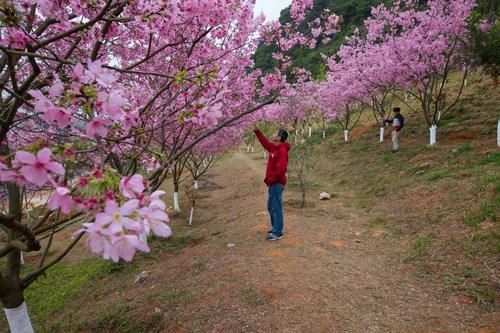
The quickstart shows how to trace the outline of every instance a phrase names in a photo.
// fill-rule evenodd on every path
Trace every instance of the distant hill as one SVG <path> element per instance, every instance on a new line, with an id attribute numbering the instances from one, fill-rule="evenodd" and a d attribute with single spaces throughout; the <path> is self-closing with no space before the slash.
<path id="1" fill-rule="evenodd" d="M 341 26 L 341 31 L 333 37 L 331 42 L 325 45 L 321 44 L 320 46 L 313 50 L 306 48 L 294 48 L 289 53 L 295 65 L 307 69 L 313 73 L 314 78 L 320 79 L 324 76 L 325 70 L 325 66 L 321 54 L 324 54 L 329 56 L 334 55 L 345 40 L 345 37 L 351 35 L 355 27 L 362 26 L 363 22 L 371 13 L 371 8 L 383 3 L 390 4 L 394 0 L 315 0 L 313 8 L 309 11 L 303 24 L 299 29 L 303 32 L 307 31 L 307 23 L 313 20 L 317 17 L 327 8 L 338 15 L 343 17 L 343 22 Z M 500 1 L 496 0 L 476 0 L 477 6 L 473 16 L 478 20 L 481 18 L 487 18 L 494 21 L 500 17 Z M 274 46 L 267 46 L 262 44 L 258 48 L 253 57 L 257 68 L 261 69 L 265 73 L 273 71 L 275 64 L 271 54 L 277 50 Z M 499 38 L 497 33 L 494 37 L 493 41 L 488 44 L 487 54 L 481 54 L 483 47 L 479 47 L 479 50 L 474 51 L 478 53 L 482 63 L 498 65 L 498 53 L 497 51 Z M 290 12 L 290 6 L 281 11 L 280 22 L 285 23 L 291 21 Z M 421 5 L 425 5 L 426 0 L 419 0 Z M 497 27 L 495 31 L 499 31 L 498 24 L 497 20 Z"/>
<path id="2" fill-rule="evenodd" d="M 336 34 L 330 43 L 320 46 L 313 50 L 306 48 L 293 48 L 290 53 L 295 65 L 305 68 L 311 71 L 315 78 L 320 78 L 324 73 L 324 63 L 321 57 L 321 53 L 328 55 L 333 55 L 344 41 L 346 36 L 350 35 L 356 26 L 361 26 L 365 18 L 369 16 L 371 11 L 371 7 L 376 6 L 382 3 L 387 3 L 392 2 L 389 0 L 315 0 L 313 9 L 309 11 L 303 24 L 299 29 L 303 32 L 307 32 L 307 23 L 313 20 L 321 14 L 327 8 L 338 15 L 343 17 L 343 21 L 340 32 Z M 272 53 L 277 51 L 274 46 L 267 46 L 262 44 L 258 48 L 254 56 L 255 66 L 265 72 L 271 72 L 275 66 L 275 62 L 272 57 Z M 285 23 L 291 21 L 290 12 L 290 7 L 281 10 L 280 22 Z"/>

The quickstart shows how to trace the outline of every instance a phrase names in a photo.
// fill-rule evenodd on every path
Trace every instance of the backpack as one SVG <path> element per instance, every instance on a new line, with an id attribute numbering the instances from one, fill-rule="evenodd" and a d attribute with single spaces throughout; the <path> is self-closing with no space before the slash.
<path id="1" fill-rule="evenodd" d="M 399 122 L 400 122 L 400 126 L 398 130 L 396 131 L 400 131 L 404 126 L 404 120 L 405 120 L 403 116 L 400 114 L 399 114 L 395 117 L 398 118 Z"/>

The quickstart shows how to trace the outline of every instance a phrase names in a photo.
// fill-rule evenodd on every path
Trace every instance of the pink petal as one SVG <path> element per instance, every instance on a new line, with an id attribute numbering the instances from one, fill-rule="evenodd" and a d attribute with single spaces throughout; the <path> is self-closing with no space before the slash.
<path id="1" fill-rule="evenodd" d="M 48 180 L 48 176 L 46 170 L 42 168 L 39 168 L 31 166 L 23 166 L 20 170 L 21 174 L 24 176 L 27 181 L 33 184 L 40 186 L 45 184 Z"/>
<path id="2" fill-rule="evenodd" d="M 49 162 L 52 154 L 52 151 L 48 148 L 43 148 L 37 153 L 37 157 L 38 161 L 44 164 Z"/>
<path id="3" fill-rule="evenodd" d="M 45 164 L 45 168 L 50 171 L 57 174 L 62 175 L 66 174 L 65 173 L 65 170 L 61 164 L 57 162 L 50 162 Z"/>
<path id="4" fill-rule="evenodd" d="M 120 207 L 120 213 L 125 216 L 126 216 L 130 215 L 136 211 L 137 211 L 139 204 L 139 200 L 135 199 L 127 201 L 123 206 Z"/>
<path id="5" fill-rule="evenodd" d="M 112 214 L 116 211 L 118 210 L 118 206 L 116 202 L 113 200 L 107 200 L 105 204 L 105 212 L 108 214 Z"/>
<path id="6" fill-rule="evenodd" d="M 23 151 L 17 151 L 15 157 L 16 160 L 21 163 L 26 164 L 35 164 L 37 161 L 35 155 L 29 152 Z"/>
<path id="7" fill-rule="evenodd" d="M 160 222 L 150 223 L 150 227 L 154 234 L 161 237 L 169 237 L 171 234 L 171 228 L 167 225 L 163 223 Z"/>

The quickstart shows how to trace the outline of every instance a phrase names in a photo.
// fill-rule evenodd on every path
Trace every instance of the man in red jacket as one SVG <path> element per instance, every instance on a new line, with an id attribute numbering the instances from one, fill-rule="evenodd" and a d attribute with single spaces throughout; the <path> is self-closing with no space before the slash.
<path id="1" fill-rule="evenodd" d="M 278 240 L 283 238 L 283 219 L 282 196 L 286 183 L 286 176 L 288 161 L 288 152 L 290 149 L 290 144 L 286 140 L 288 136 L 288 132 L 283 129 L 279 129 L 277 133 L 272 136 L 272 141 L 269 141 L 257 127 L 254 131 L 262 146 L 269 152 L 269 157 L 267 165 L 266 174 L 264 181 L 268 188 L 268 209 L 271 221 L 272 228 L 268 233 L 267 240 Z"/>

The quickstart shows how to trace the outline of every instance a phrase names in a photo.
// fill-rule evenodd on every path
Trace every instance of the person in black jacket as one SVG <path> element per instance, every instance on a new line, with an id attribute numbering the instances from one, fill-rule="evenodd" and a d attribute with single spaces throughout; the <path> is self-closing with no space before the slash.
<path id="1" fill-rule="evenodd" d="M 398 137 L 399 135 L 400 130 L 403 128 L 404 124 L 404 117 L 401 115 L 399 107 L 394 107 L 393 110 L 394 115 L 393 119 L 388 119 L 384 122 L 391 124 L 392 124 L 391 134 L 392 144 L 393 144 L 392 149 L 392 153 L 396 153 L 399 149 Z"/>

